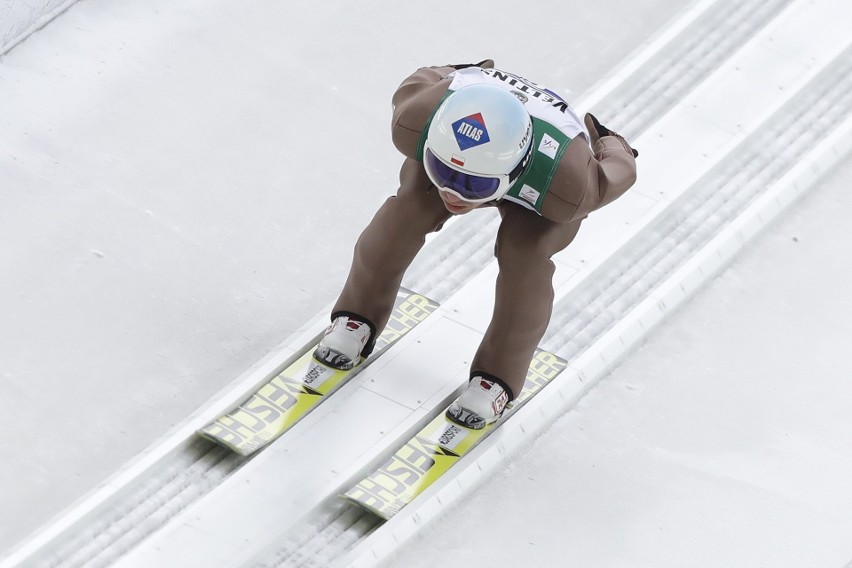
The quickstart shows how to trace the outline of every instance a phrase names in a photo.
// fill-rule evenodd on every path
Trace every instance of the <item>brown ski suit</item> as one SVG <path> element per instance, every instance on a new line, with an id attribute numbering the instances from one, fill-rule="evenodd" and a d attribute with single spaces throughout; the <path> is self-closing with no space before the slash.
<path id="1" fill-rule="evenodd" d="M 548 325 L 553 305 L 552 277 L 556 268 L 550 258 L 571 243 L 587 215 L 622 195 L 636 180 L 636 164 L 631 147 L 618 135 L 599 136 L 587 114 L 584 121 L 591 137 L 591 145 L 581 138 L 573 140 L 564 152 L 539 214 L 518 204 L 506 201 L 496 202 L 502 219 L 494 248 L 499 267 L 493 317 L 471 364 L 471 374 L 485 375 L 509 388 L 510 399 L 520 392 L 531 358 Z M 448 89 L 454 66 L 420 68 L 404 80 L 393 96 L 392 141 L 405 158 L 401 168 L 399 193 L 386 201 L 357 241 L 351 271 L 332 313 L 352 313 L 369 320 L 380 333 L 388 320 L 395 296 L 406 270 L 423 245 L 427 234 L 439 229 L 451 215 L 416 157 L 417 143 L 433 111 Z M 488 60 L 476 65 L 485 68 L 493 68 L 493 61 Z"/>

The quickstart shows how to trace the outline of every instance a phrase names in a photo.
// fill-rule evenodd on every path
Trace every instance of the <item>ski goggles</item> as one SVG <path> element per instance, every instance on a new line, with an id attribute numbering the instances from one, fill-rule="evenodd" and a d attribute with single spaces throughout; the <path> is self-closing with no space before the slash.
<path id="1" fill-rule="evenodd" d="M 502 197 L 508 190 L 513 180 L 509 174 L 493 176 L 482 176 L 464 172 L 446 163 L 432 152 L 427 146 L 424 152 L 423 164 L 428 176 L 438 189 L 449 192 L 469 203 L 483 203 Z"/>

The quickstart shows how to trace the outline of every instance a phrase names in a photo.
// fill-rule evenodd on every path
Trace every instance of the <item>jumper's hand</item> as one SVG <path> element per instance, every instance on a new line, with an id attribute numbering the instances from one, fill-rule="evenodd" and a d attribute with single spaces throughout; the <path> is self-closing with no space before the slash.
<path id="1" fill-rule="evenodd" d="M 599 121 L 595 116 L 588 112 L 587 117 L 591 119 L 592 125 L 598 138 L 608 136 L 615 136 L 624 139 L 620 135 L 604 126 Z M 638 157 L 639 154 L 637 150 L 631 147 L 634 157 Z M 588 127 L 588 120 L 587 125 Z"/>
<path id="2" fill-rule="evenodd" d="M 471 67 L 492 68 L 494 67 L 494 61 L 490 59 L 486 59 L 476 63 L 452 64 L 445 65 L 448 67 L 452 67 L 458 70 L 467 68 Z"/>

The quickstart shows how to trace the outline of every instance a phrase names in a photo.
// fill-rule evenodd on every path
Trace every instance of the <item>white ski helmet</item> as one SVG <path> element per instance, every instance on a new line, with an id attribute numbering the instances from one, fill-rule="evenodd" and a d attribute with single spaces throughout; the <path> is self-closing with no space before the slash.
<path id="1" fill-rule="evenodd" d="M 532 136 L 532 120 L 523 103 L 508 91 L 498 86 L 483 83 L 466 86 L 450 94 L 437 109 L 428 130 L 424 148 L 423 162 L 426 173 L 438 189 L 450 192 L 469 203 L 482 203 L 503 197 L 523 170 L 528 160 Z"/>

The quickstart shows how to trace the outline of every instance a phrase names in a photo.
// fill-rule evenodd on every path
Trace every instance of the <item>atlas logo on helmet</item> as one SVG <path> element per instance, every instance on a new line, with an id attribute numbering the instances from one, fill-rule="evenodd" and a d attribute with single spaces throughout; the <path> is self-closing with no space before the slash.
<path id="1" fill-rule="evenodd" d="M 465 150 L 491 141 L 481 113 L 476 113 L 458 120 L 452 124 L 456 140 L 461 150 Z"/>

